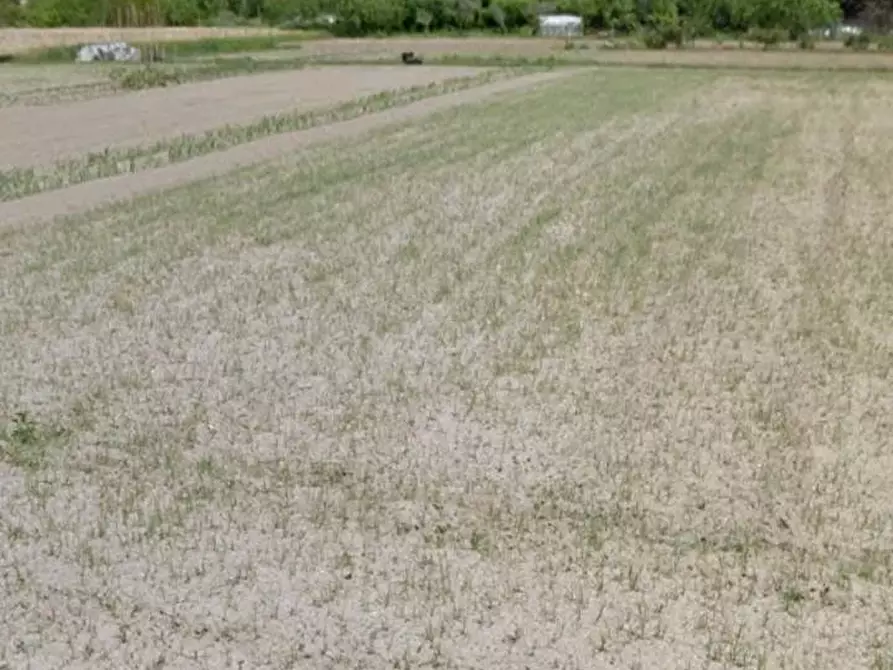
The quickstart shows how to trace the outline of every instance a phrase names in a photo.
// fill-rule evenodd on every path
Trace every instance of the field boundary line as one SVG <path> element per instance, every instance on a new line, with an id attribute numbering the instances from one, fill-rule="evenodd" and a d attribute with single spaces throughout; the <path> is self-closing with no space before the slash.
<path id="1" fill-rule="evenodd" d="M 107 205 L 217 177 L 236 170 L 284 157 L 293 152 L 331 141 L 357 137 L 367 132 L 410 121 L 464 104 L 480 101 L 499 93 L 519 90 L 576 74 L 589 68 L 571 68 L 517 77 L 431 98 L 348 120 L 283 134 L 266 137 L 228 149 L 174 164 L 141 172 L 118 175 L 0 203 L 0 231 L 29 223 L 47 222 L 62 217 L 83 214 Z"/>

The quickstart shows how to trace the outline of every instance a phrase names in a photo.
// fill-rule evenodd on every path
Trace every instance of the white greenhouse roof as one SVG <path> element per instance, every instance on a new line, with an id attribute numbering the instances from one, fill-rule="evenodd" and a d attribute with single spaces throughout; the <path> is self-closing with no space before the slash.
<path id="1" fill-rule="evenodd" d="M 565 26 L 580 25 L 582 21 L 581 17 L 573 15 L 546 15 L 538 17 L 540 24 L 546 26 Z"/>

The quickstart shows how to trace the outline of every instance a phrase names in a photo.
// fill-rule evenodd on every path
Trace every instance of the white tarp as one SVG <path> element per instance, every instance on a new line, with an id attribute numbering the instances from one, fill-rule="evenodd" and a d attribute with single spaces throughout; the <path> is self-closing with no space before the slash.
<path id="1" fill-rule="evenodd" d="M 98 43 L 86 45 L 80 48 L 77 53 L 76 58 L 76 62 L 113 61 L 140 61 L 140 50 L 123 42 L 113 42 L 111 43 Z"/>
<path id="2" fill-rule="evenodd" d="M 581 16 L 571 15 L 543 15 L 539 17 L 539 34 L 546 36 L 578 36 L 583 34 L 583 24 Z"/>

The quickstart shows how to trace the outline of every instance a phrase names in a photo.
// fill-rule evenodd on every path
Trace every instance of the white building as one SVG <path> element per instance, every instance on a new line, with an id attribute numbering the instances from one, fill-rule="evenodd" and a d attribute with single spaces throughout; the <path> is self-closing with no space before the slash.
<path id="1" fill-rule="evenodd" d="M 583 35 L 583 23 L 581 17 L 574 15 L 541 15 L 539 18 L 539 34 L 543 36 L 554 37 L 574 37 Z"/>

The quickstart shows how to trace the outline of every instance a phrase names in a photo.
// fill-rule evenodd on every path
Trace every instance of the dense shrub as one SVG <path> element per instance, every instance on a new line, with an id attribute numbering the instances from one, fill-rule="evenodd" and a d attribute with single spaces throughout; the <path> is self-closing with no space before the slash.
<path id="1" fill-rule="evenodd" d="M 179 83 L 179 75 L 174 71 L 153 66 L 146 65 L 137 67 L 130 67 L 117 73 L 114 78 L 120 87 L 129 90 L 138 90 L 162 87 Z"/>
<path id="2" fill-rule="evenodd" d="M 877 47 L 879 51 L 888 52 L 893 52 L 893 36 L 886 35 L 877 37 Z"/>
<path id="3" fill-rule="evenodd" d="M 647 49 L 664 49 L 668 46 L 668 41 L 660 31 L 655 29 L 652 29 L 645 32 L 642 37 L 642 40 Z"/>
<path id="4" fill-rule="evenodd" d="M 749 30 L 747 34 L 747 38 L 752 41 L 762 45 L 764 49 L 769 49 L 789 39 L 789 32 L 781 28 L 761 28 L 757 27 Z"/>
<path id="5" fill-rule="evenodd" d="M 24 21 L 24 13 L 19 3 L 15 0 L 0 0 L 0 27 L 16 26 Z"/>
<path id="6" fill-rule="evenodd" d="M 659 30 L 668 44 L 674 44 L 680 48 L 684 46 L 686 39 L 685 31 L 682 25 L 675 23 L 668 23 L 659 27 Z"/>
<path id="7" fill-rule="evenodd" d="M 869 35 L 865 33 L 861 33 L 857 34 L 852 34 L 847 36 L 844 42 L 845 46 L 851 49 L 859 51 L 867 50 L 871 44 L 871 39 Z"/>
<path id="8" fill-rule="evenodd" d="M 646 48 L 651 49 L 665 49 L 668 45 L 673 44 L 678 48 L 685 46 L 686 34 L 682 25 L 668 23 L 654 27 L 643 32 L 642 37 L 642 41 Z"/>

